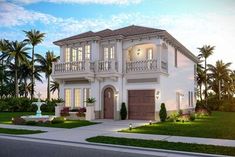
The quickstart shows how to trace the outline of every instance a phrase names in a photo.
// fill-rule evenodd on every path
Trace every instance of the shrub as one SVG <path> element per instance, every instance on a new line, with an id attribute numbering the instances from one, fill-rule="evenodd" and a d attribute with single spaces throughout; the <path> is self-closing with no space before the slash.
<path id="1" fill-rule="evenodd" d="M 78 117 L 85 117 L 86 108 L 84 106 L 83 108 L 79 108 L 76 114 Z"/>
<path id="2" fill-rule="evenodd" d="M 28 121 L 27 120 L 26 125 L 36 125 L 38 123 L 35 121 Z"/>
<path id="3" fill-rule="evenodd" d="M 173 112 L 167 119 L 167 121 L 174 122 L 178 121 L 179 116 L 180 116 L 179 112 Z"/>
<path id="4" fill-rule="evenodd" d="M 190 119 L 188 120 L 193 121 L 196 119 L 196 118 L 194 113 L 191 113 L 190 115 Z"/>
<path id="5" fill-rule="evenodd" d="M 19 117 L 15 117 L 12 119 L 12 123 L 16 125 L 24 125 L 25 124 L 25 120 L 23 118 Z"/>
<path id="6" fill-rule="evenodd" d="M 166 120 L 167 116 L 167 112 L 165 106 L 165 104 L 163 103 L 161 103 L 161 108 L 159 114 L 159 115 L 161 122 L 164 122 Z"/>
<path id="7" fill-rule="evenodd" d="M 36 112 L 37 108 L 37 106 L 36 105 L 32 105 L 32 101 L 33 102 L 39 101 L 36 99 L 31 100 L 28 98 L 22 97 L 18 98 L 12 97 L 10 98 L 5 98 L 0 100 L 0 111 L 4 111 L 19 112 Z M 56 102 L 54 101 L 49 101 L 48 100 L 47 105 L 42 105 L 41 108 L 42 112 L 54 112 L 55 106 L 56 106 Z"/>
<path id="8" fill-rule="evenodd" d="M 63 117 L 71 115 L 69 113 L 69 107 L 64 107 L 61 111 L 60 115 Z"/>
<path id="9" fill-rule="evenodd" d="M 62 117 L 58 117 L 54 118 L 51 122 L 53 124 L 59 124 L 64 123 L 64 118 Z"/>
<path id="10" fill-rule="evenodd" d="M 207 116 L 211 115 L 210 114 L 210 112 L 206 109 L 197 109 L 195 115 L 196 118 L 201 118 Z"/>
<path id="11" fill-rule="evenodd" d="M 125 103 L 123 102 L 121 105 L 120 114 L 121 120 L 125 120 L 127 116 L 127 111 Z"/>

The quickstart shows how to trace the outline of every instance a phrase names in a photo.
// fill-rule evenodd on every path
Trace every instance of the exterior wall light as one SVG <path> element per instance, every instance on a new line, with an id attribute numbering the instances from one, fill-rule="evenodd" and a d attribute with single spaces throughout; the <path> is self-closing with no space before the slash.
<path id="1" fill-rule="evenodd" d="M 137 55 L 141 54 L 140 53 L 140 49 L 137 50 Z"/>
<path id="2" fill-rule="evenodd" d="M 157 101 L 160 97 L 160 91 L 156 91 L 155 96 Z"/>
<path id="3" fill-rule="evenodd" d="M 132 123 L 130 123 L 129 125 L 129 129 L 131 132 L 132 128 Z"/>
<path id="4" fill-rule="evenodd" d="M 116 96 L 114 97 L 118 97 L 119 93 L 117 90 L 114 95 Z"/>

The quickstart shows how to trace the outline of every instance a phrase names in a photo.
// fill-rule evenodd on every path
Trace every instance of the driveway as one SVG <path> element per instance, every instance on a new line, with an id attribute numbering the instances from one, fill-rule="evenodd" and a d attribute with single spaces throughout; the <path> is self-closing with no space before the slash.
<path id="1" fill-rule="evenodd" d="M 147 124 L 148 122 L 149 121 L 132 120 L 128 120 L 118 121 L 102 119 L 103 120 L 96 120 L 93 122 L 100 122 L 100 124 L 93 125 L 76 128 L 70 129 L 64 129 L 52 131 L 44 133 L 27 135 L 18 135 L 20 136 L 37 138 L 46 139 L 58 140 L 76 142 L 86 142 L 86 139 L 91 137 L 98 136 L 110 136 L 119 130 L 126 129 L 128 128 L 130 123 L 131 123 L 133 127 L 135 127 Z"/>

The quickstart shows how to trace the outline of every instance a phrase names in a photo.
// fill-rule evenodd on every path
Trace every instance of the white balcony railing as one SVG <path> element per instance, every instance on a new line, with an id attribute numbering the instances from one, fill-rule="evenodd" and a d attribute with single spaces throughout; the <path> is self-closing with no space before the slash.
<path id="1" fill-rule="evenodd" d="M 127 74 L 129 72 L 139 72 L 152 71 L 156 71 L 158 69 L 157 64 L 157 60 L 143 60 L 139 61 L 131 61 L 126 63 L 126 70 Z"/>
<path id="2" fill-rule="evenodd" d="M 110 61 L 98 61 L 98 67 L 97 71 L 100 72 L 113 72 L 117 71 L 118 67 L 117 66 L 117 61 L 113 60 L 108 60 Z"/>
<path id="3" fill-rule="evenodd" d="M 78 61 L 74 62 L 69 62 L 55 63 L 54 66 L 53 71 L 55 74 L 59 73 L 76 72 L 90 71 L 94 71 L 94 63 L 89 61 Z"/>
<path id="4" fill-rule="evenodd" d="M 66 62 L 54 63 L 53 66 L 53 73 L 55 74 L 59 74 L 75 72 L 116 72 L 118 68 L 117 65 L 117 61 L 113 60 L 109 60 L 111 61 L 98 61 L 94 62 L 86 61 Z"/>

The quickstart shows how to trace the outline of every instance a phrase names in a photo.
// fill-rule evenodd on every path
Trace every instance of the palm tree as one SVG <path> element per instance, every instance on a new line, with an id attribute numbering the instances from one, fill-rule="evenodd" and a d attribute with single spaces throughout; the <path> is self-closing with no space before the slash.
<path id="1" fill-rule="evenodd" d="M 32 29 L 34 30 L 26 31 L 24 31 L 26 35 L 27 39 L 24 40 L 26 41 L 32 45 L 32 79 L 31 77 L 32 84 L 31 99 L 34 97 L 34 91 L 35 79 L 35 75 L 34 71 L 35 73 L 34 60 L 34 50 L 35 46 L 42 42 L 44 37 L 45 37 L 45 33 L 41 33 L 40 31 L 36 30 Z"/>
<path id="2" fill-rule="evenodd" d="M 50 78 L 52 71 L 52 64 L 53 62 L 57 62 L 59 58 L 59 56 L 56 57 L 53 52 L 48 51 L 47 53 L 46 51 L 46 55 L 45 58 L 39 54 L 37 54 L 35 55 L 37 59 L 36 61 L 39 63 L 40 63 L 42 73 L 43 72 L 44 72 L 46 77 L 48 81 L 47 88 L 47 99 L 50 100 Z"/>
<path id="3" fill-rule="evenodd" d="M 208 65 L 208 69 L 211 73 L 209 75 L 210 78 L 213 79 L 214 79 L 214 84 L 215 88 L 216 86 L 218 87 L 218 91 L 215 89 L 214 90 L 218 95 L 218 99 L 221 100 L 221 96 L 222 86 L 224 86 L 226 81 L 227 83 L 230 79 L 229 74 L 231 71 L 229 68 L 229 65 L 230 67 L 231 63 L 223 63 L 223 61 L 222 60 L 218 60 L 215 65 L 216 66 L 214 66 L 210 64 Z"/>
<path id="4" fill-rule="evenodd" d="M 59 83 L 56 81 L 51 81 L 50 90 L 53 94 L 57 89 L 58 100 L 59 98 L 59 94 L 60 96 L 59 91 Z"/>
<path id="5" fill-rule="evenodd" d="M 20 64 L 24 63 L 29 57 L 27 52 L 29 49 L 30 48 L 26 47 L 27 43 L 23 42 L 13 41 L 7 43 L 8 47 L 7 58 L 10 60 L 14 59 L 14 75 L 15 91 L 15 95 L 17 98 L 19 94 L 18 79 L 18 71 Z"/>
<path id="6" fill-rule="evenodd" d="M 202 100 L 202 86 L 204 82 L 205 84 L 205 74 L 203 70 L 201 65 L 199 63 L 197 66 L 197 84 L 199 88 L 199 95 L 201 102 Z"/>
<path id="7" fill-rule="evenodd" d="M 207 58 L 212 55 L 214 50 L 215 46 L 206 45 L 202 46 L 204 47 L 198 48 L 200 52 L 201 53 L 197 56 L 200 58 L 204 58 L 204 65 L 205 81 L 205 102 L 207 106 L 207 94 L 208 96 L 207 91 Z"/>

